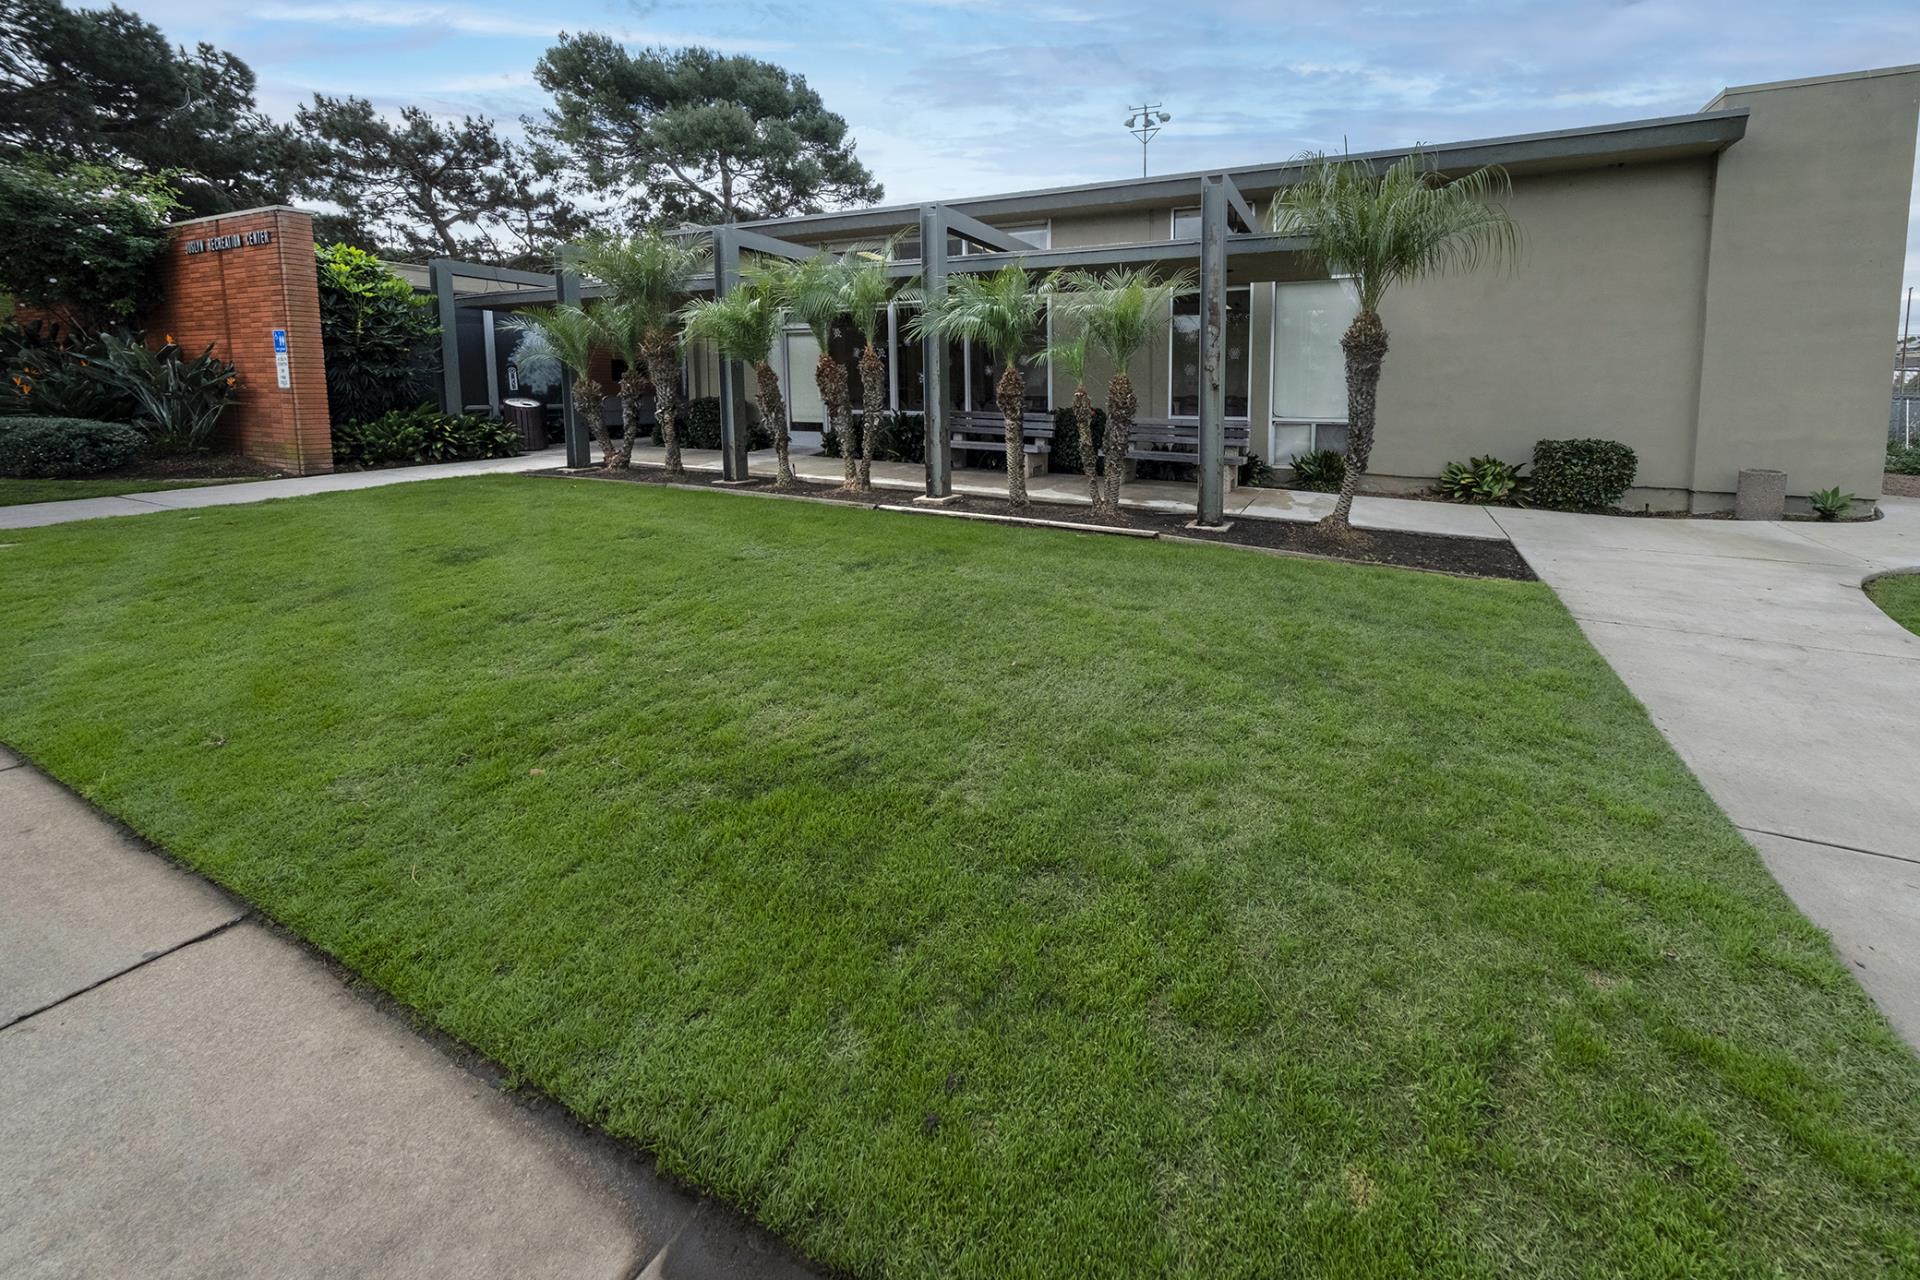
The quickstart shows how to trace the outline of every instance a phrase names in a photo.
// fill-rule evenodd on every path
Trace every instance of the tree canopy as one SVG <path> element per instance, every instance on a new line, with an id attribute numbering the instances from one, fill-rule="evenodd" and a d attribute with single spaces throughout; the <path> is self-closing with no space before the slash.
<path id="1" fill-rule="evenodd" d="M 157 268 L 168 244 L 168 217 L 175 207 L 173 193 L 158 176 L 132 179 L 106 166 L 78 162 L 57 169 L 42 157 L 0 160 L 0 240 L 8 249 L 0 258 L 0 290 L 21 302 L 59 312 L 67 321 L 87 326 L 127 322 L 156 300 Z"/>
<path id="2" fill-rule="evenodd" d="M 554 104 L 533 127 L 536 136 L 565 157 L 581 188 L 617 202 L 632 225 L 745 220 L 805 213 L 882 199 L 884 189 L 858 159 L 844 117 L 829 111 L 804 78 L 767 61 L 700 48 L 628 50 L 608 35 L 585 33 L 563 36 L 535 65 L 536 82 L 554 96 Z"/>
<path id="3" fill-rule="evenodd" d="M 286 200 L 309 158 L 293 129 L 270 121 L 255 105 L 255 74 L 240 58 L 203 42 L 191 50 L 170 44 L 159 28 L 123 8 L 69 9 L 59 0 L 6 0 L 0 8 L 0 147 L 13 154 L 38 153 L 64 164 L 82 162 L 122 166 L 147 175 L 166 173 L 190 213 L 211 213 Z"/>

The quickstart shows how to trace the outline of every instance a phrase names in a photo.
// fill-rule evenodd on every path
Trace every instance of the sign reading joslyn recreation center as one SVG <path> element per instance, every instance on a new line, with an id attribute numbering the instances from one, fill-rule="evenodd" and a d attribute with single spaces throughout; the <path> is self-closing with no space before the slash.
<path id="1" fill-rule="evenodd" d="M 186 240 L 183 249 L 187 255 L 231 250 L 272 243 L 272 233 L 271 229 L 260 229 L 238 234 L 231 234 Z"/>

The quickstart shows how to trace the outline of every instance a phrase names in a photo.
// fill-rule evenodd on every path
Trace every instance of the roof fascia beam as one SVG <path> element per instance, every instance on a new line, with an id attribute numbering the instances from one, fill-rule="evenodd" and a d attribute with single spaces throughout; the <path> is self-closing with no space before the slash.
<path id="1" fill-rule="evenodd" d="M 985 223 L 950 206 L 942 206 L 943 215 L 948 230 L 986 248 L 1003 252 L 1016 254 L 1033 250 L 1031 246 Z"/>

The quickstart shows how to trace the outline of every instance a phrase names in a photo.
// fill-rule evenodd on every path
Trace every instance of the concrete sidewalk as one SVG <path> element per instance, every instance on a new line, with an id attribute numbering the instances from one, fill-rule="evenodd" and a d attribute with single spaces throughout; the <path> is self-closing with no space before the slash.
<path id="1" fill-rule="evenodd" d="M 347 988 L 327 965 L 257 921 L 229 897 L 150 851 L 32 767 L 0 754 L 0 1016 L 0 1274 L 9 1277 L 499 1277 L 798 1277 L 811 1274 L 790 1252 L 723 1206 L 667 1183 L 631 1152 L 580 1128 L 553 1105 L 521 1103 L 414 1032 L 395 1012 Z"/>
<path id="2" fill-rule="evenodd" d="M 128 495 L 0 507 L 0 530 L 38 527 L 80 520 L 146 514 L 160 511 L 242 504 L 313 494 L 346 491 L 418 481 L 484 474 L 526 472 L 565 465 L 564 448 L 555 447 L 510 458 L 335 473 L 167 490 Z"/>
<path id="3" fill-rule="evenodd" d="M 1920 1048 L 1920 793 L 1910 783 L 1920 752 L 1920 638 L 1891 621 L 1860 589 L 1863 578 L 1920 565 L 1920 500 L 1884 499 L 1884 519 L 1856 524 L 1635 519 L 1500 509 L 1492 516 L 1540 576 L 1547 581 L 1802 911 L 1831 934 L 1839 951 L 1906 1040 Z"/>

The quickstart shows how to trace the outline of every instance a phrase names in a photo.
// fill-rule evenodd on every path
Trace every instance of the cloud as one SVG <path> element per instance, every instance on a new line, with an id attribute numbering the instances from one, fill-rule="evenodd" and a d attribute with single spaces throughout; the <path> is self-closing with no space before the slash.
<path id="1" fill-rule="evenodd" d="M 492 12 L 476 4 L 451 7 L 410 4 L 391 5 L 367 3 L 331 4 L 280 3 L 252 11 L 256 18 L 273 22 L 336 25 L 343 22 L 372 27 L 448 32 L 493 37 L 551 39 L 565 29 L 598 31 L 626 44 L 682 46 L 701 45 L 736 52 L 767 52 L 793 48 L 791 41 L 751 37 L 746 38 L 702 32 L 684 32 L 612 27 L 590 22 L 568 22 L 560 18 L 530 19 L 503 12 Z"/>

